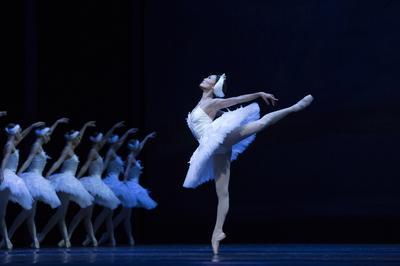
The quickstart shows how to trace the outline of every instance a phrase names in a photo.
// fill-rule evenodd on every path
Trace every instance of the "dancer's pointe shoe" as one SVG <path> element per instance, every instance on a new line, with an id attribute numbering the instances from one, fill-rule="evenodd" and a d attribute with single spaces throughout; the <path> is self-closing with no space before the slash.
<path id="1" fill-rule="evenodd" d="M 135 241 L 133 237 L 130 237 L 129 240 L 129 244 L 130 246 L 134 246 L 135 245 Z"/>
<path id="2" fill-rule="evenodd" d="M 93 238 L 91 241 L 91 246 L 93 247 L 97 247 L 98 246 L 98 242 L 96 238 Z"/>
<path id="3" fill-rule="evenodd" d="M 107 234 L 103 234 L 98 241 L 99 246 L 100 244 L 104 244 L 107 240 L 108 238 Z"/>
<path id="4" fill-rule="evenodd" d="M 62 240 L 58 242 L 57 246 L 61 248 L 64 247 L 65 247 L 65 240 Z"/>
<path id="5" fill-rule="evenodd" d="M 37 239 L 40 244 L 44 239 L 44 235 L 40 233 L 37 234 Z"/>
<path id="6" fill-rule="evenodd" d="M 213 235 L 211 242 L 214 254 L 217 255 L 219 251 L 219 247 L 220 241 L 226 238 L 226 237 L 225 233 L 221 232 L 220 233 L 214 234 Z"/>
<path id="7" fill-rule="evenodd" d="M 9 250 L 11 250 L 13 247 L 13 245 L 11 241 L 9 240 L 11 239 L 7 239 L 3 240 L 5 241 L 6 248 Z"/>
<path id="8" fill-rule="evenodd" d="M 111 247 L 115 247 L 116 245 L 116 241 L 114 237 L 110 238 L 109 244 Z"/>
<path id="9" fill-rule="evenodd" d="M 89 245 L 90 244 L 90 240 L 89 237 L 85 237 L 87 238 L 82 242 L 82 246 L 86 246 L 85 247 Z"/>
<path id="10" fill-rule="evenodd" d="M 292 106 L 292 110 L 295 112 L 303 110 L 305 108 L 310 105 L 313 100 L 314 99 L 312 95 L 308 95 L 306 96 L 294 105 Z"/>
<path id="11" fill-rule="evenodd" d="M 37 238 L 38 237 L 36 237 L 31 244 L 30 247 L 36 249 L 40 249 L 40 244 Z"/>

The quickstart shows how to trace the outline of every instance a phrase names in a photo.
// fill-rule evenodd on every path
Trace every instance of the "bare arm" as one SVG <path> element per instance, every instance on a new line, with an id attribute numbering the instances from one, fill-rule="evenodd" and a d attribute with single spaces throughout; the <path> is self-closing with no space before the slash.
<path id="1" fill-rule="evenodd" d="M 90 121 L 86 123 L 85 123 L 83 127 L 81 129 L 79 133 L 80 138 L 82 139 L 85 132 L 88 127 L 94 127 L 95 125 L 95 121 Z"/>
<path id="2" fill-rule="evenodd" d="M 279 100 L 275 98 L 274 95 L 265 93 L 263 92 L 259 92 L 257 93 L 247 94 L 239 96 L 223 99 L 214 99 L 213 104 L 213 105 L 217 110 L 222 109 L 230 107 L 238 104 L 251 101 L 256 99 L 260 97 L 261 98 L 269 105 L 271 105 L 269 104 L 275 105 L 275 101 Z"/>
<path id="3" fill-rule="evenodd" d="M 122 121 L 117 123 L 104 135 L 104 136 L 102 140 L 99 145 L 99 149 L 101 149 L 107 142 L 110 137 L 113 133 L 115 129 L 119 128 L 124 126 L 124 122 Z"/>
<path id="4" fill-rule="evenodd" d="M 89 167 L 91 163 L 97 156 L 97 152 L 92 149 L 90 152 L 88 157 L 86 161 L 82 167 L 81 167 L 79 172 L 78 173 L 77 178 L 79 178 L 81 177 L 85 174 Z"/>
<path id="5" fill-rule="evenodd" d="M 6 164 L 9 158 L 13 148 L 10 144 L 6 144 L 3 151 L 3 159 L 1 165 L 0 179 L 0 183 L 2 183 L 4 179 L 4 172 Z"/>
<path id="6" fill-rule="evenodd" d="M 140 144 L 140 145 L 139 149 L 138 154 L 141 152 L 145 145 L 148 140 L 156 137 L 156 132 L 151 132 L 153 133 L 148 134 L 143 140 Z"/>
<path id="7" fill-rule="evenodd" d="M 21 137 L 16 141 L 15 145 L 18 145 L 30 132 L 33 128 L 41 126 L 45 124 L 44 122 L 37 122 L 35 123 L 34 123 L 27 128 L 21 132 Z"/>
<path id="8" fill-rule="evenodd" d="M 62 164 L 67 158 L 69 154 L 70 156 L 70 151 L 68 147 L 65 147 L 61 154 L 59 158 L 51 167 L 45 176 L 47 177 L 54 173 Z"/>
<path id="9" fill-rule="evenodd" d="M 123 144 L 126 140 L 129 135 L 137 132 L 139 130 L 136 128 L 132 128 L 128 130 L 127 130 L 125 134 L 119 139 L 117 143 L 113 144 L 116 146 L 114 146 L 114 150 L 117 151 Z"/>
<path id="10" fill-rule="evenodd" d="M 49 134 L 51 135 L 59 124 L 62 123 L 68 123 L 69 121 L 69 119 L 67 118 L 63 118 L 59 119 L 56 121 L 55 122 L 50 128 L 50 130 Z"/>
<path id="11" fill-rule="evenodd" d="M 115 152 L 111 147 L 107 152 L 104 163 L 103 170 L 102 172 L 104 172 L 107 168 L 110 161 L 116 156 Z"/>
<path id="12" fill-rule="evenodd" d="M 7 115 L 7 111 L 0 111 L 0 117 L 5 116 Z"/>
<path id="13" fill-rule="evenodd" d="M 27 159 L 20 168 L 17 174 L 18 175 L 19 175 L 25 171 L 28 168 L 36 154 L 40 151 L 40 147 L 41 148 L 39 144 L 35 143 L 33 146 Z"/>
<path id="14" fill-rule="evenodd" d="M 131 168 L 136 162 L 136 160 L 134 156 L 132 155 L 134 154 L 129 154 L 128 159 L 127 157 L 128 163 L 125 169 L 124 176 L 124 181 L 126 181 L 129 177 L 129 173 L 131 169 Z"/>

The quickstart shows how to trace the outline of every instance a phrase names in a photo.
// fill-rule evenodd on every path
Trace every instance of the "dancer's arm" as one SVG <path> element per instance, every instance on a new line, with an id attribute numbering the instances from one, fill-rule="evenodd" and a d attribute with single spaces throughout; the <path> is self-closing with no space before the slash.
<path id="1" fill-rule="evenodd" d="M 85 123 L 81 129 L 79 133 L 80 139 L 82 139 L 85 132 L 88 127 L 95 127 L 95 121 L 90 121 L 86 123 Z"/>
<path id="2" fill-rule="evenodd" d="M 132 153 L 130 154 L 129 155 L 127 159 L 128 163 L 125 169 L 124 175 L 124 179 L 122 180 L 126 181 L 129 177 L 129 173 L 131 169 L 131 168 L 136 162 L 136 160 Z"/>
<path id="3" fill-rule="evenodd" d="M 4 178 L 4 173 L 5 167 L 11 153 L 13 148 L 11 144 L 7 143 L 4 148 L 3 153 L 3 159 L 1 164 L 0 177 L 0 185 L 3 182 Z"/>
<path id="4" fill-rule="evenodd" d="M 276 101 L 278 101 L 279 100 L 274 97 L 274 95 L 263 92 L 257 92 L 259 93 L 255 93 L 238 96 L 224 99 L 214 99 L 213 104 L 218 110 L 221 109 L 227 108 L 241 103 L 248 102 L 254 100 L 258 98 L 262 98 L 268 105 L 272 104 L 274 106 Z"/>
<path id="5" fill-rule="evenodd" d="M 88 158 L 85 163 L 81 168 L 79 172 L 78 173 L 77 178 L 83 177 L 82 176 L 85 174 L 89 167 L 91 163 L 97 156 L 97 152 L 93 149 L 92 148 L 89 154 Z"/>
<path id="6" fill-rule="evenodd" d="M 142 150 L 148 140 L 156 137 L 156 132 L 153 132 L 149 134 L 142 140 L 144 141 L 141 141 L 139 149 L 137 154 L 139 154 Z"/>
<path id="7" fill-rule="evenodd" d="M 103 168 L 102 172 L 104 172 L 107 168 L 110 161 L 116 156 L 115 152 L 111 147 L 107 152 L 104 162 Z"/>
<path id="8" fill-rule="evenodd" d="M 27 159 L 22 165 L 17 173 L 17 175 L 20 175 L 22 173 L 28 168 L 36 154 L 40 151 L 41 147 L 38 143 L 34 142 L 36 143 L 33 145 L 29 155 Z"/>
<path id="9" fill-rule="evenodd" d="M 136 128 L 132 128 L 128 130 L 127 130 L 123 136 L 117 141 L 118 142 L 114 144 L 114 150 L 117 151 L 123 144 L 126 140 L 129 135 L 137 132 L 139 130 Z"/>
<path id="10" fill-rule="evenodd" d="M 65 147 L 62 152 L 59 158 L 51 167 L 45 176 L 47 177 L 54 173 L 62 164 L 67 158 L 70 154 L 70 149 L 69 147 Z"/>
<path id="11" fill-rule="evenodd" d="M 35 123 L 34 123 L 27 128 L 21 132 L 21 136 L 15 143 L 15 145 L 18 145 L 30 132 L 33 128 L 41 126 L 45 124 L 44 122 L 37 122 Z"/>
<path id="12" fill-rule="evenodd" d="M 110 137 L 113 133 L 115 129 L 119 128 L 124 126 L 124 121 L 122 121 L 117 123 L 104 135 L 104 136 L 102 140 L 99 145 L 99 150 L 105 145 Z"/>
<path id="13" fill-rule="evenodd" d="M 69 119 L 67 118 L 63 118 L 59 119 L 56 121 L 54 123 L 50 128 L 50 130 L 48 134 L 51 135 L 59 124 L 64 123 L 68 123 L 69 121 Z"/>
<path id="14" fill-rule="evenodd" d="M 7 111 L 0 111 L 0 117 L 5 116 L 7 115 Z"/>

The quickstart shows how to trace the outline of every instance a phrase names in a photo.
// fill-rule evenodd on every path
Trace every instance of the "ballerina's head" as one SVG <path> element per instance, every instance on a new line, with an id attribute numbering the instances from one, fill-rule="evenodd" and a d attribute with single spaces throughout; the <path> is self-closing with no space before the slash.
<path id="1" fill-rule="evenodd" d="M 128 144 L 128 149 L 131 151 L 135 153 L 139 151 L 140 147 L 140 143 L 139 140 L 133 139 L 129 141 Z"/>
<path id="2" fill-rule="evenodd" d="M 65 134 L 65 137 L 68 143 L 70 143 L 73 147 L 74 148 L 80 143 L 81 139 L 81 137 L 79 131 L 73 130 L 72 130 Z"/>
<path id="3" fill-rule="evenodd" d="M 91 136 L 90 137 L 91 142 L 95 145 L 99 143 L 103 140 L 103 134 L 100 132 L 96 132 Z"/>
<path id="4" fill-rule="evenodd" d="M 204 92 L 213 91 L 213 94 L 217 97 L 223 98 L 225 95 L 226 89 L 227 87 L 225 82 L 226 78 L 225 74 L 221 74 L 223 75 L 211 75 L 203 79 L 199 86 Z"/>
<path id="5" fill-rule="evenodd" d="M 9 137 L 13 137 L 17 140 L 21 138 L 21 128 L 19 124 L 17 124 L 11 123 L 7 125 L 5 129 L 6 132 Z"/>
<path id="6" fill-rule="evenodd" d="M 37 136 L 37 137 L 42 139 L 44 143 L 48 143 L 50 140 L 50 128 L 43 125 L 43 126 L 38 127 L 35 131 L 35 133 Z"/>

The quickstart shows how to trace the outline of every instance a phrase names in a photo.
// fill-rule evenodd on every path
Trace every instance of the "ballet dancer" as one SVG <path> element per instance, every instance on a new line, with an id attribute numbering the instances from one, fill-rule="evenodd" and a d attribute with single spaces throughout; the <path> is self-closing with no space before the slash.
<path id="1" fill-rule="evenodd" d="M 70 201 L 77 203 L 81 208 L 85 208 L 91 205 L 94 199 L 75 176 L 79 161 L 78 157 L 75 153 L 75 149 L 80 143 L 87 128 L 96 126 L 94 121 L 90 121 L 85 124 L 80 131 L 73 130 L 65 134 L 66 144 L 58 160 L 54 163 L 46 174 L 57 194 L 61 202 L 61 205 L 49 220 L 42 231 L 37 236 L 39 243 L 43 241 L 46 236 L 55 225 L 58 224 L 60 229 L 61 234 L 65 242 L 65 247 L 71 247 L 71 244 L 68 235 L 65 219 Z M 93 229 L 89 227 L 91 224 L 85 223 L 86 230 L 93 240 L 94 238 Z M 57 174 L 52 174 L 61 167 L 61 171 Z"/>
<path id="2" fill-rule="evenodd" d="M 193 154 L 190 160 L 190 165 L 183 186 L 187 188 L 194 188 L 207 181 L 214 179 L 218 201 L 216 223 L 212 235 L 211 242 L 214 254 L 218 254 L 219 248 L 219 242 L 227 236 L 223 231 L 223 226 L 229 207 L 229 189 L 230 167 L 231 161 L 235 160 L 240 152 L 241 154 L 255 138 L 255 134 L 267 128 L 288 115 L 302 110 L 312 103 L 313 98 L 310 94 L 292 106 L 269 113 L 259 119 L 259 106 L 255 103 L 227 112 L 221 112 L 221 109 L 227 108 L 239 104 L 252 101 L 259 98 L 265 101 L 267 105 L 274 105 L 278 100 L 271 94 L 260 92 L 254 93 L 228 98 L 224 98 L 225 80 L 225 74 L 221 75 L 211 75 L 203 79 L 199 86 L 202 91 L 202 96 L 197 105 L 187 117 L 187 123 L 194 136 L 199 141 L 199 146 Z M 220 113 L 223 114 L 217 118 Z"/>
<path id="3" fill-rule="evenodd" d="M 58 125 L 62 123 L 68 123 L 68 118 L 60 118 L 50 127 L 45 127 L 43 126 L 35 130 L 36 136 L 37 136 L 36 140 L 32 146 L 30 153 L 27 159 L 20 168 L 17 174 L 19 176 L 24 180 L 33 199 L 33 204 L 31 209 L 23 209 L 16 218 L 9 231 L 9 238 L 11 239 L 15 232 L 24 221 L 27 221 L 28 228 L 32 238 L 32 247 L 36 248 L 40 248 L 39 242 L 37 239 L 35 221 L 37 202 L 41 201 L 51 206 L 51 208 L 55 208 L 60 207 L 61 203 L 54 189 L 46 178 L 43 177 L 42 173 L 45 167 L 48 157 L 43 148 L 43 145 L 49 142 L 53 133 Z"/>
<path id="4" fill-rule="evenodd" d="M 104 166 L 104 170 L 106 171 L 106 176 L 103 180 L 106 185 L 112 190 L 114 194 L 120 201 L 124 205 L 130 205 L 135 198 L 132 195 L 127 198 L 123 196 L 127 194 L 123 192 L 127 189 L 123 182 L 119 180 L 119 176 L 123 171 L 124 167 L 124 163 L 121 158 L 117 153 L 117 152 L 125 142 L 129 135 L 137 132 L 137 128 L 133 128 L 126 131 L 124 135 L 120 138 L 116 135 L 112 135 L 108 140 L 110 147 L 106 154 Z M 109 207 L 104 207 L 100 214 L 96 218 L 93 227 L 95 234 L 105 220 L 108 233 L 110 236 L 110 245 L 115 246 L 116 244 L 114 234 L 113 223 L 112 219 L 113 215 L 113 209 L 107 208 Z M 88 235 L 82 244 L 85 246 L 89 245 L 91 241 Z"/>
<path id="5" fill-rule="evenodd" d="M 4 243 L 7 249 L 12 249 L 13 246 L 9 238 L 5 218 L 8 201 L 10 200 L 17 203 L 22 206 L 23 209 L 31 209 L 32 207 L 33 199 L 24 181 L 16 173 L 19 160 L 19 152 L 17 146 L 29 133 L 33 128 L 38 127 L 44 124 L 43 122 L 37 122 L 22 131 L 20 125 L 16 124 L 10 124 L 5 128 L 8 138 L 4 148 L 4 153 L 0 171 L 0 213 L 1 231 Z"/>
<path id="6" fill-rule="evenodd" d="M 101 176 L 103 169 L 103 159 L 99 153 L 104 146 L 111 135 L 113 134 L 114 130 L 123 126 L 123 122 L 119 122 L 112 127 L 103 137 L 103 133 L 96 132 L 93 136 L 89 137 L 93 144 L 86 161 L 78 173 L 77 177 L 85 188 L 94 198 L 94 203 L 109 209 L 114 210 L 120 203 L 119 199 L 114 194 L 108 186 L 102 181 Z M 91 221 L 94 204 L 93 204 L 85 208 L 81 208 L 79 212 L 73 218 L 68 228 L 69 239 L 76 228 L 83 219 L 85 219 L 85 223 L 92 223 Z M 92 246 L 97 246 L 97 241 L 94 237 L 91 242 Z M 63 247 L 65 243 L 62 239 L 57 246 Z M 83 177 L 82 176 L 89 170 L 89 176 Z M 108 229 L 111 234 L 112 228 L 108 228 Z"/>
<path id="7" fill-rule="evenodd" d="M 114 229 L 117 228 L 122 221 L 128 240 L 130 246 L 134 246 L 135 242 L 132 234 L 131 223 L 132 209 L 135 207 L 141 207 L 149 210 L 155 208 L 158 204 L 149 196 L 149 192 L 139 184 L 139 179 L 143 169 L 140 161 L 136 159 L 149 139 L 155 138 L 156 134 L 155 132 L 148 134 L 141 143 L 137 140 L 132 140 L 128 142 L 128 148 L 130 152 L 126 160 L 127 164 L 124 175 L 124 181 L 127 188 L 124 192 L 126 194 L 124 198 L 134 196 L 133 200 L 127 201 L 131 204 L 124 204 L 123 207 L 119 213 L 113 220 Z M 108 238 L 108 234 L 106 233 L 99 239 L 99 244 L 104 243 Z"/>

